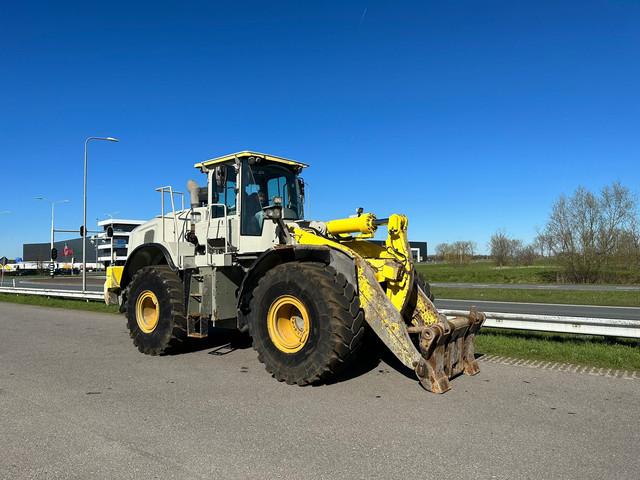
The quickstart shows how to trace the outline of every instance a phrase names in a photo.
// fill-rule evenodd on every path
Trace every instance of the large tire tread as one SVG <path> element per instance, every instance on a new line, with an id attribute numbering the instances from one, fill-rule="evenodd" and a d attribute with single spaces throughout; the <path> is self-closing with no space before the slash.
<path id="1" fill-rule="evenodd" d="M 135 273 L 127 288 L 125 299 L 126 324 L 134 344 L 140 352 L 150 355 L 159 355 L 177 352 L 181 350 L 187 340 L 187 324 L 184 303 L 184 287 L 178 275 L 167 265 L 155 265 L 142 268 Z M 140 284 L 145 284 L 149 278 L 159 279 L 166 296 L 158 300 L 169 307 L 166 312 L 161 311 L 161 315 L 166 315 L 171 324 L 169 329 L 162 335 L 152 340 L 137 328 L 135 314 L 131 310 L 135 308 L 135 299 L 131 300 L 131 293 L 138 289 Z"/>
<path id="2" fill-rule="evenodd" d="M 292 262 L 276 266 L 265 274 L 258 282 L 250 302 L 262 301 L 270 286 L 279 281 L 296 281 L 302 278 L 311 286 L 319 303 L 324 305 L 323 317 L 328 317 L 328 325 L 320 325 L 319 328 L 327 328 L 330 333 L 328 345 L 320 345 L 309 355 L 311 360 L 303 367 L 296 368 L 283 362 L 276 361 L 266 348 L 265 343 L 271 340 L 260 335 L 256 322 L 265 322 L 265 318 L 257 318 L 257 313 L 260 309 L 250 303 L 251 311 L 249 315 L 249 332 L 253 339 L 253 344 L 258 353 L 258 358 L 276 379 L 291 384 L 305 385 L 323 383 L 342 372 L 354 357 L 362 344 L 365 329 L 364 314 L 360 307 L 359 299 L 353 287 L 342 274 L 335 271 L 331 266 L 313 262 L 296 263 Z"/>

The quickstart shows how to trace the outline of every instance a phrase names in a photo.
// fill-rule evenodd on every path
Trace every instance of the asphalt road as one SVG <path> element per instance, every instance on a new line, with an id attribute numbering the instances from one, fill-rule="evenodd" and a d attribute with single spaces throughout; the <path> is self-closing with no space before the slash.
<path id="1" fill-rule="evenodd" d="M 472 306 L 476 306 L 479 310 L 487 312 L 521 313 L 526 314 L 554 315 L 584 317 L 601 318 L 629 319 L 634 320 L 640 319 L 640 307 L 587 306 L 583 305 L 548 304 L 536 303 L 522 303 L 489 301 L 467 300 L 440 299 L 436 298 L 435 303 L 439 309 L 467 310 Z"/>
<path id="2" fill-rule="evenodd" d="M 60 289 L 78 291 L 82 291 L 82 277 L 75 275 L 73 276 L 58 276 L 53 278 L 37 277 L 32 277 L 28 276 L 20 277 L 5 278 L 4 286 L 14 286 L 14 279 L 16 287 L 35 288 L 43 288 Z M 94 291 L 102 291 L 105 280 L 104 274 L 101 276 L 87 276 L 87 290 Z"/>
<path id="3" fill-rule="evenodd" d="M 285 479 L 418 479 L 518 479 L 523 478 L 640 479 L 639 381 L 485 363 L 479 376 L 458 378 L 453 382 L 454 390 L 440 396 L 421 391 L 416 381 L 383 364 L 349 379 L 328 386 L 299 388 L 278 383 L 264 371 L 251 347 L 224 348 L 227 338 L 218 335 L 199 350 L 175 356 L 149 357 L 136 352 L 119 316 L 0 303 L 0 423 L 1 429 L 0 478 L 23 479 L 40 478 Z"/>
<path id="4" fill-rule="evenodd" d="M 457 288 L 488 289 L 514 289 L 537 290 L 557 290 L 580 291 L 640 291 L 640 285 L 595 285 L 591 284 L 587 285 L 583 284 L 506 284 L 484 283 L 470 283 L 448 282 L 430 282 L 431 285 L 436 287 Z"/>

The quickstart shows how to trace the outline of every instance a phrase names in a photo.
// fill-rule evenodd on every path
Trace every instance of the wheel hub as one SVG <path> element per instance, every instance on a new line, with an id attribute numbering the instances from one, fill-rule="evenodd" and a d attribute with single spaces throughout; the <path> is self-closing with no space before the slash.
<path id="1" fill-rule="evenodd" d="M 144 290 L 138 297 L 136 303 L 136 321 L 141 331 L 148 334 L 153 332 L 157 326 L 159 318 L 159 308 L 157 296 L 151 290 Z"/>
<path id="2" fill-rule="evenodd" d="M 310 332 L 310 324 L 308 311 L 303 303 L 296 297 L 289 295 L 285 295 L 276 299 L 270 307 L 267 316 L 267 327 L 270 338 L 274 345 L 282 352 L 291 354 L 300 351 L 306 343 Z"/>

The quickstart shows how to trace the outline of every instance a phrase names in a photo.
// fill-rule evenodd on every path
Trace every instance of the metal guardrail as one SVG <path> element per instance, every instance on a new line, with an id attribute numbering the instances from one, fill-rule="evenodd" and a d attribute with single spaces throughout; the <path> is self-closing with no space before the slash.
<path id="1" fill-rule="evenodd" d="M 485 327 L 562 333 L 635 338 L 640 338 L 640 320 L 615 319 L 545 315 L 504 313 L 498 312 L 485 312 L 486 320 L 484 324 Z M 440 310 L 440 312 L 448 316 L 467 316 L 470 312 L 455 310 Z"/>
<path id="2" fill-rule="evenodd" d="M 56 289 L 30 288 L 20 287 L 0 287 L 0 293 L 18 294 L 25 295 L 34 295 L 50 297 L 89 300 L 97 300 L 104 301 L 104 295 L 102 292 L 90 291 L 83 292 L 79 290 L 77 291 L 72 290 Z"/>
<path id="3" fill-rule="evenodd" d="M 579 317 L 493 312 L 484 312 L 486 316 L 485 327 L 497 328 L 577 334 L 634 338 L 640 338 L 640 320 L 611 319 L 603 318 Z M 104 301 L 104 296 L 102 292 L 90 291 L 85 292 L 59 289 L 49 289 L 14 287 L 0 287 L 0 293 L 7 293 L 87 300 Z M 439 312 L 448 316 L 469 316 L 469 311 L 443 309 Z"/>

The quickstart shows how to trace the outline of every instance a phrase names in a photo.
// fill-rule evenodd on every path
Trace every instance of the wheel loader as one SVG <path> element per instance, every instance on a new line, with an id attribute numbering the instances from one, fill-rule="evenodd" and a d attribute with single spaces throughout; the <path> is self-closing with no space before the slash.
<path id="1" fill-rule="evenodd" d="M 449 379 L 462 373 L 474 375 L 480 370 L 474 355 L 474 339 L 485 318 L 472 308 L 468 316 L 448 318 L 436 311 L 426 284 L 419 279 L 413 264 L 407 236 L 408 218 L 397 213 L 381 219 L 360 209 L 351 217 L 327 221 L 304 219 L 305 185 L 300 173 L 309 165 L 278 156 L 245 151 L 194 164 L 206 177 L 206 186 L 188 181 L 188 207 L 184 207 L 185 195 L 168 186 L 159 188 L 161 208 L 159 215 L 130 232 L 126 264 L 108 268 L 104 291 L 107 304 L 119 304 L 135 346 L 144 354 L 159 355 L 178 349 L 191 338 L 206 338 L 210 326 L 236 329 L 249 334 L 260 361 L 277 380 L 300 385 L 323 383 L 337 375 L 374 343 L 365 340 L 374 333 L 402 364 L 414 372 L 423 388 L 440 394 L 450 389 Z M 371 242 L 378 229 L 386 227 L 385 242 Z"/>

